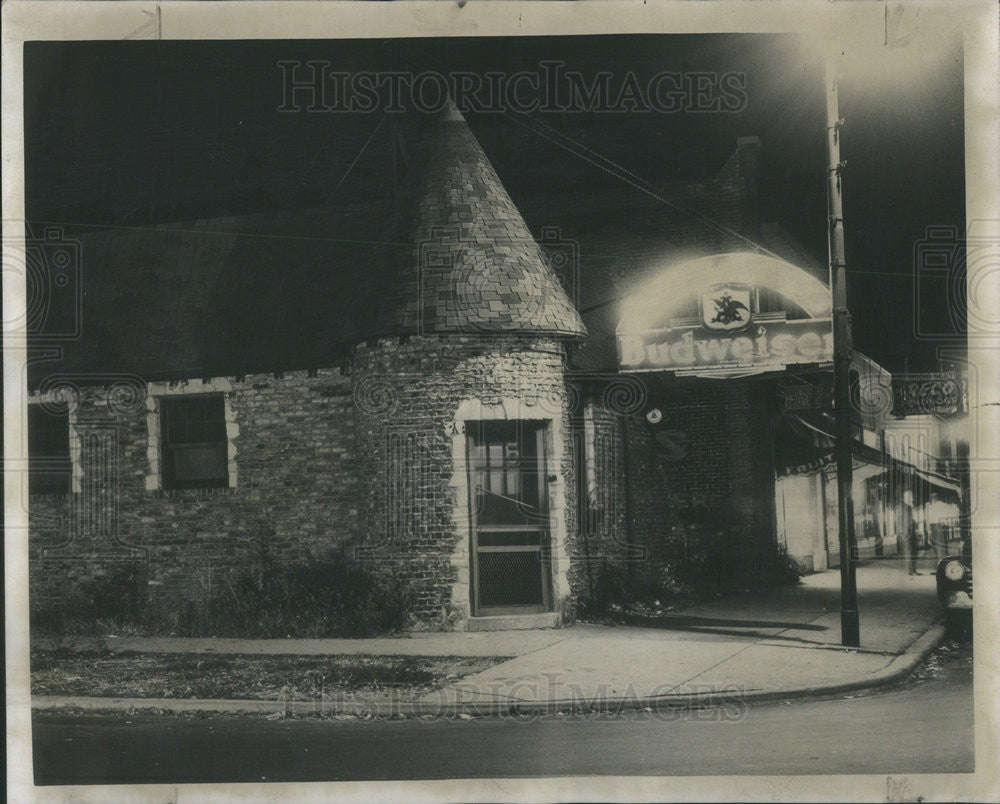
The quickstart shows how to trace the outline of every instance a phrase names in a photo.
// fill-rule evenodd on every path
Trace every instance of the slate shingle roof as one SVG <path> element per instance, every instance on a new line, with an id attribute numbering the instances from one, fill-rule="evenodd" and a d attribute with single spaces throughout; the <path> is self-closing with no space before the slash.
<path id="1" fill-rule="evenodd" d="M 453 108 L 442 113 L 422 133 L 410 151 L 411 172 L 398 209 L 382 239 L 387 244 L 378 263 L 384 266 L 368 286 L 366 308 L 376 311 L 373 317 L 358 321 L 356 336 L 367 338 L 388 335 L 440 333 L 542 333 L 577 338 L 587 333 L 577 312 L 483 150 L 459 112 Z"/>
<path id="2" fill-rule="evenodd" d="M 213 376 L 303 369 L 336 364 L 353 342 L 386 336 L 425 333 L 543 333 L 576 338 L 586 334 L 580 318 L 465 121 L 455 113 L 433 120 L 400 121 L 409 167 L 397 188 L 387 151 L 393 147 L 389 126 L 383 127 L 378 155 L 373 143 L 343 185 L 337 184 L 337 205 L 136 228 L 118 227 L 63 234 L 80 242 L 82 289 L 82 338 L 60 344 L 62 359 L 34 363 L 29 371 L 32 384 L 56 372 L 98 376 L 126 372 L 148 379 Z"/>
<path id="3" fill-rule="evenodd" d="M 66 230 L 65 235 L 80 242 L 82 291 L 81 338 L 54 343 L 62 350 L 62 359 L 32 363 L 28 371 L 33 384 L 54 372 L 93 376 L 126 372 L 151 380 L 296 370 L 336 364 L 344 349 L 345 322 L 364 313 L 357 305 L 358 275 L 370 266 L 378 248 L 377 231 L 392 207 L 385 201 L 374 200 L 365 206 L 332 207 L 261 214 L 140 228 L 116 228 L 82 233 Z"/>

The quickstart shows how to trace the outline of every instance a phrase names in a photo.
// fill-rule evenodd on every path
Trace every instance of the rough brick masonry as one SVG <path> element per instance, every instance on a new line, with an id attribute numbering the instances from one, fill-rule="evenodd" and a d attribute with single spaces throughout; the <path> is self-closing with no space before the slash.
<path id="1" fill-rule="evenodd" d="M 627 559 L 654 575 L 661 567 L 682 568 L 692 555 L 707 546 L 722 547 L 736 572 L 752 572 L 751 558 L 757 549 L 774 544 L 774 478 L 771 453 L 771 403 L 774 393 L 771 382 L 661 381 L 648 377 L 636 377 L 642 386 L 640 410 L 629 412 L 596 397 L 586 414 L 594 419 L 594 486 L 587 504 L 592 511 L 574 545 L 575 554 L 592 562 L 589 569 L 581 559 L 574 568 L 573 587 L 581 595 L 601 564 L 611 564 L 625 570 Z M 656 407 L 663 419 L 654 425 L 646 421 L 644 411 Z"/>
<path id="2" fill-rule="evenodd" d="M 548 422 L 553 480 L 549 485 L 554 609 L 559 610 L 568 605 L 566 534 L 574 531 L 573 468 L 564 377 L 565 356 L 563 344 L 555 338 L 428 336 L 379 341 L 377 348 L 358 348 L 354 355 L 355 376 L 359 378 L 357 439 L 359 459 L 361 529 L 369 540 L 369 554 L 380 560 L 405 563 L 408 574 L 420 582 L 420 613 L 428 617 L 469 614 L 469 560 L 468 486 L 464 456 L 464 422 L 479 419 L 516 419 Z"/>
<path id="3" fill-rule="evenodd" d="M 670 543 L 682 507 L 726 512 L 734 523 L 726 534 L 735 549 L 771 535 L 773 488 L 769 462 L 767 384 L 693 382 L 685 386 L 642 388 L 640 397 L 621 403 L 600 387 L 565 383 L 565 348 L 557 338 L 425 336 L 355 347 L 348 374 L 337 369 L 244 377 L 151 386 L 151 400 L 109 405 L 108 388 L 82 388 L 70 415 L 77 451 L 73 494 L 31 498 L 31 593 L 38 597 L 58 596 L 67 582 L 131 558 L 150 562 L 152 589 L 165 603 L 207 595 L 221 577 L 245 567 L 257 554 L 262 538 L 275 556 L 304 560 L 343 543 L 361 544 L 366 560 L 402 566 L 417 587 L 418 615 L 430 622 L 461 621 L 469 615 L 469 529 L 463 422 L 485 417 L 548 421 L 550 444 L 553 608 L 570 620 L 577 596 L 586 594 L 593 567 L 601 563 L 676 561 L 678 545 Z M 150 434 L 159 394 L 224 392 L 230 412 L 235 481 L 232 488 L 163 491 L 156 488 Z M 664 410 L 664 424 L 652 428 L 642 414 L 653 404 Z"/>
<path id="4" fill-rule="evenodd" d="M 306 557 L 357 536 L 357 461 L 354 446 L 353 380 L 334 369 L 289 374 L 280 379 L 271 374 L 178 383 L 168 388 L 170 393 L 206 393 L 222 387 L 239 432 L 230 440 L 236 454 L 237 475 L 235 488 L 163 490 L 146 488 L 153 473 L 150 466 L 149 411 L 142 397 L 128 405 L 109 405 L 108 387 L 82 387 L 70 409 L 71 428 L 80 443 L 72 495 L 35 496 L 30 500 L 32 594 L 57 597 L 68 580 L 129 559 L 148 559 L 155 591 L 170 597 L 197 597 L 207 594 L 220 575 L 245 566 L 270 530 L 269 547 L 276 556 Z"/>
<path id="5" fill-rule="evenodd" d="M 366 559 L 403 565 L 418 589 L 418 615 L 433 619 L 445 611 L 468 616 L 468 524 L 460 517 L 468 502 L 463 467 L 455 459 L 461 405 L 470 417 L 548 420 L 554 438 L 555 480 L 550 487 L 553 522 L 553 592 L 557 607 L 567 602 L 565 534 L 573 530 L 573 462 L 568 437 L 563 345 L 555 338 L 429 336 L 381 341 L 354 349 L 349 375 L 336 370 L 229 378 L 150 386 L 150 400 L 110 406 L 108 388 L 81 388 L 69 418 L 78 444 L 73 494 L 36 496 L 31 499 L 31 592 L 38 597 L 58 596 L 67 582 L 129 559 L 148 560 L 154 588 L 167 599 L 202 597 L 225 575 L 248 565 L 265 537 L 274 556 L 303 559 L 347 542 L 362 544 Z M 235 481 L 231 488 L 163 491 L 156 488 L 155 421 L 158 394 L 223 392 L 233 421 L 229 424 Z"/>

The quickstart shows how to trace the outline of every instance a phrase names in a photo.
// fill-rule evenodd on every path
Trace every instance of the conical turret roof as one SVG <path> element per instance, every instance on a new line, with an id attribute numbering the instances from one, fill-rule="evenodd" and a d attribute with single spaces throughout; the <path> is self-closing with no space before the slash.
<path id="1" fill-rule="evenodd" d="M 587 333 L 580 316 L 462 115 L 452 106 L 431 120 L 421 122 L 422 132 L 407 144 L 407 156 L 410 167 L 401 190 L 396 212 L 383 237 L 384 245 L 370 275 L 367 304 L 362 306 L 364 320 L 354 321 L 354 339 L 411 334 L 496 334 L 503 333 L 548 334 L 578 339 Z"/>

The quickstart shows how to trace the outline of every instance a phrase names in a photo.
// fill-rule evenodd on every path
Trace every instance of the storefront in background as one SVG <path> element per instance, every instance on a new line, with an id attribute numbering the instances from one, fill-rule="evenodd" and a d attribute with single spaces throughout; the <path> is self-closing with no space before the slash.
<path id="1" fill-rule="evenodd" d="M 936 471 L 936 456 L 940 442 L 940 423 L 932 416 L 903 419 L 894 419 L 882 393 L 862 398 L 855 420 L 852 481 L 855 538 L 860 559 L 904 557 L 911 548 L 906 539 L 912 537 L 914 550 L 934 549 L 941 558 L 960 537 L 958 528 L 960 484 L 953 476 Z M 778 424 L 783 434 L 776 462 L 778 533 L 790 552 L 805 568 L 817 570 L 840 566 L 834 428 L 831 414 L 785 414 Z M 890 388 L 888 374 L 866 359 L 855 364 L 863 380 L 878 371 L 878 384 L 869 387 Z M 882 399 L 882 415 L 873 415 Z"/>

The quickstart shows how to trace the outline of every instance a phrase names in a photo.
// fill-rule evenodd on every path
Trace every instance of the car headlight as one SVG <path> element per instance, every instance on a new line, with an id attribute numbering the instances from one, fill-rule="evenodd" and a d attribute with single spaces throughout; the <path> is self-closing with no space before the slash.
<path id="1" fill-rule="evenodd" d="M 950 581 L 956 582 L 961 580 L 965 574 L 965 569 L 962 563 L 957 560 L 951 560 L 944 565 L 943 572 L 944 576 Z"/>

